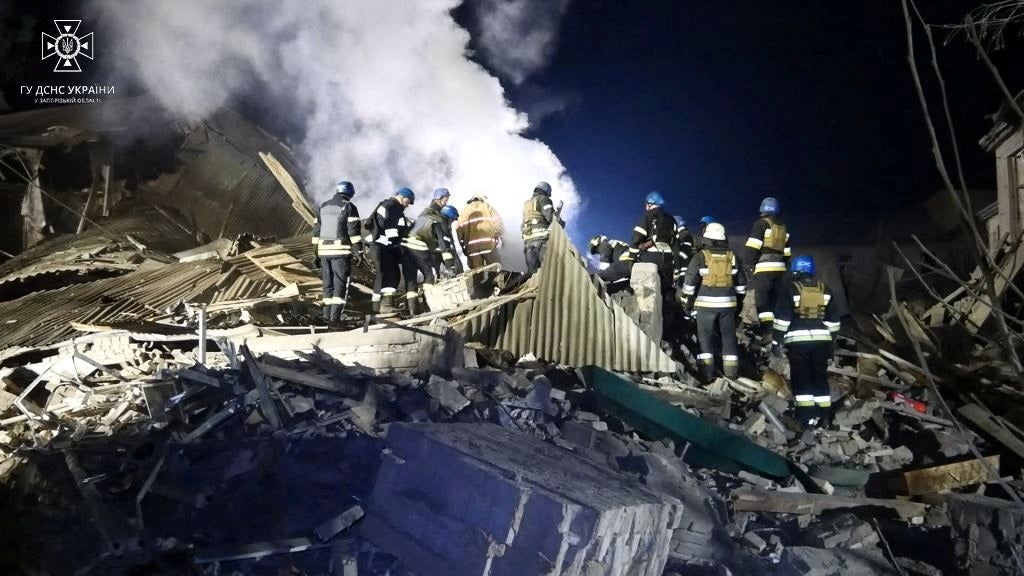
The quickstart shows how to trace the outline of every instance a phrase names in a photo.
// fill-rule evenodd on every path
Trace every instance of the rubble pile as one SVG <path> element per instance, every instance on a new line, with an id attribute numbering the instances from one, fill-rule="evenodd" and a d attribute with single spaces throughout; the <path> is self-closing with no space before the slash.
<path id="1" fill-rule="evenodd" d="M 58 354 L 0 371 L 0 466 L 8 509 L 5 542 L 18 544 L 3 559 L 5 569 L 85 574 L 133 573 L 142 565 L 162 573 L 318 574 L 403 573 L 402 561 L 418 573 L 472 573 L 485 563 L 498 573 L 516 573 L 538 549 L 549 561 L 536 573 L 618 573 L 626 556 L 639 573 L 731 570 L 735 573 L 864 574 L 1010 573 L 1020 541 L 1020 510 L 999 490 L 1000 446 L 958 429 L 935 412 L 930 395 L 910 382 L 912 366 L 900 363 L 891 380 L 884 369 L 861 380 L 851 361 L 863 358 L 851 349 L 841 350 L 834 372 L 835 426 L 804 432 L 791 417 L 789 391 L 771 374 L 763 381 L 721 379 L 705 390 L 687 379 L 627 377 L 597 368 L 576 369 L 527 357 L 517 359 L 466 343 L 441 321 L 421 328 L 394 327 L 300 336 L 261 335 L 255 326 L 222 338 L 201 364 L 196 339 L 156 343 L 121 331 L 63 347 Z M 606 533 L 557 521 L 545 528 L 545 514 L 571 518 L 588 508 Z M 641 549 L 607 553 L 609 543 L 620 537 Z M 544 499 L 547 512 L 529 494 L 563 493 L 564 502 Z M 988 453 L 984 465 L 969 454 L 969 441 Z M 603 520 L 609 512 L 631 510 L 633 520 Z M 640 537 L 644 524 L 668 532 Z M 618 481 L 623 489 L 589 501 Z M 480 473 L 493 477 L 493 486 L 471 478 Z M 571 538 L 551 550 L 549 537 Z M 1010 473 L 1003 480 L 1017 487 L 1019 478 Z M 40 554 L 55 545 L 63 554 Z M 632 528 L 616 535 L 623 521 Z"/>

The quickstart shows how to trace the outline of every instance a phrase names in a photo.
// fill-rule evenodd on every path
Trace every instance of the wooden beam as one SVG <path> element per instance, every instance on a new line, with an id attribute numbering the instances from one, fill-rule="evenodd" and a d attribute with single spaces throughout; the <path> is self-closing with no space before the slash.
<path id="1" fill-rule="evenodd" d="M 998 455 L 985 457 L 987 466 L 977 459 L 973 458 L 969 460 L 922 469 L 903 472 L 901 490 L 910 496 L 935 493 L 962 487 L 985 483 L 996 480 L 999 476 L 989 471 L 999 471 L 1000 459 Z"/>
<path id="2" fill-rule="evenodd" d="M 361 388 L 348 383 L 338 382 L 330 378 L 262 362 L 257 362 L 258 367 L 262 373 L 270 377 L 275 378 L 321 390 L 351 396 L 356 396 L 362 392 Z"/>
<path id="3" fill-rule="evenodd" d="M 902 518 L 906 519 L 924 516 L 928 507 L 924 504 L 894 499 L 859 498 L 832 496 L 820 494 L 806 494 L 751 489 L 735 491 L 733 495 L 735 511 L 747 511 L 802 514 L 819 514 L 826 510 L 862 507 L 880 507 L 893 510 Z"/>
<path id="4" fill-rule="evenodd" d="M 239 349 L 241 354 L 247 367 L 259 394 L 261 410 L 269 423 L 273 429 L 278 430 L 281 428 L 282 424 L 273 399 L 270 394 L 270 390 L 265 376 L 261 371 L 248 347 L 244 345 Z"/>
<path id="5" fill-rule="evenodd" d="M 958 409 L 960 415 L 979 428 L 1004 448 L 1024 460 L 1024 443 L 1005 428 L 1001 426 L 994 416 L 981 407 L 975 404 L 967 404 Z"/>

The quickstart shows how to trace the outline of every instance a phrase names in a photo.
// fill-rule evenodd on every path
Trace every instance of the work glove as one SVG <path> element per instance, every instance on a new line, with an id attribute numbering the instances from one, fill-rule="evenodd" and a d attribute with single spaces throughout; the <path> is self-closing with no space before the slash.
<path id="1" fill-rule="evenodd" d="M 771 354 L 776 358 L 780 359 L 784 357 L 784 353 L 783 348 L 778 342 L 773 341 L 771 345 Z"/>

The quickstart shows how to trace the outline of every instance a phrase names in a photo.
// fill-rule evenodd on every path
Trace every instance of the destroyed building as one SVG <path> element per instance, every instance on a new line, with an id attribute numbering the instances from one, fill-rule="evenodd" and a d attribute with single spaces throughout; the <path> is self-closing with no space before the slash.
<path id="1" fill-rule="evenodd" d="M 0 266 L 0 528 L 0 572 L 50 574 L 631 574 L 1010 574 L 1020 567 L 1024 516 L 1019 499 L 1024 442 L 1019 376 L 1000 353 L 978 274 L 920 311 L 901 298 L 904 290 L 920 293 L 914 266 L 933 255 L 892 261 L 873 282 L 888 297 L 882 313 L 849 307 L 860 320 L 844 329 L 830 373 L 837 426 L 808 435 L 788 414 L 792 401 L 783 366 L 704 387 L 695 377 L 689 345 L 668 346 L 655 269 L 636 264 L 628 296 L 611 297 L 560 227 L 554 226 L 544 266 L 533 278 L 491 269 L 441 282 L 426 295 L 431 311 L 398 321 L 369 315 L 369 264 L 359 262 L 345 326 L 322 326 L 315 304 L 322 292 L 309 233 L 313 211 L 302 188 L 301 169 L 285 147 L 250 121 L 227 109 L 187 126 L 143 98 L 109 102 L 87 114 L 69 107 L 0 116 L 4 202 L 21 218 L 3 248 L 14 256 Z M 1017 280 L 1012 247 L 997 254 L 1010 279 Z M 832 266 L 840 289 L 853 290 L 837 258 Z M 131 132 L 139 114 L 155 129 L 144 135 Z M 999 295 L 1018 289 L 1009 281 L 1000 283 Z"/>

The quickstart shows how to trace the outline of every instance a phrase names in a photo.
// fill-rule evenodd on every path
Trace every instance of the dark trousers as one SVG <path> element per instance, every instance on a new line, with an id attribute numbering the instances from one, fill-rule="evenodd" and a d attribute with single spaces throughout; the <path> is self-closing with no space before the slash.
<path id="1" fill-rule="evenodd" d="M 345 307 L 351 264 L 351 256 L 332 256 L 330 257 L 321 257 L 321 267 L 323 287 L 323 319 L 329 321 L 336 321 L 340 319 L 341 310 Z"/>
<path id="2" fill-rule="evenodd" d="M 625 261 L 613 262 L 608 268 L 599 272 L 598 276 L 605 282 L 608 294 L 612 294 L 631 289 L 630 283 L 632 263 Z"/>
<path id="3" fill-rule="evenodd" d="M 780 296 L 785 293 L 785 284 L 786 272 L 762 272 L 753 274 L 751 286 L 755 291 L 755 301 L 762 337 L 766 337 L 772 335 L 772 325 L 774 321 L 774 312 Z"/>
<path id="4" fill-rule="evenodd" d="M 527 270 L 527 274 L 534 274 L 540 269 L 546 252 L 548 240 L 549 239 L 545 238 L 540 240 L 529 240 L 524 242 L 524 252 Z"/>
<path id="5" fill-rule="evenodd" d="M 410 314 L 415 315 L 420 313 L 419 281 L 418 274 L 423 273 L 423 284 L 435 284 L 440 261 L 440 255 L 431 252 L 414 250 L 403 246 L 402 251 L 402 271 L 406 292 L 406 300 Z"/>
<path id="6" fill-rule="evenodd" d="M 789 360 L 791 376 L 791 387 L 795 402 L 797 420 L 806 425 L 816 418 L 827 423 L 831 417 L 831 402 L 830 389 L 827 376 L 827 363 L 832 355 L 832 344 L 827 342 L 805 342 L 786 345 L 787 356 Z"/>
<path id="7" fill-rule="evenodd" d="M 373 298 L 375 311 L 379 311 L 381 307 L 379 303 L 386 297 L 390 306 L 394 294 L 397 290 L 401 276 L 401 248 L 397 246 L 385 245 L 374 243 L 371 248 L 371 255 L 376 271 Z"/>
<path id="8" fill-rule="evenodd" d="M 711 379 L 714 375 L 716 348 L 720 347 L 723 372 L 727 378 L 736 378 L 738 374 L 738 347 L 736 329 L 736 308 L 730 308 L 716 309 L 712 308 L 695 308 L 698 337 L 701 352 L 698 356 L 698 360 L 702 373 L 706 379 Z"/>

